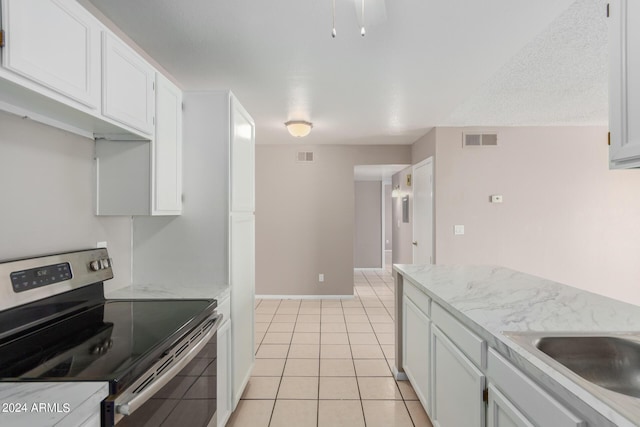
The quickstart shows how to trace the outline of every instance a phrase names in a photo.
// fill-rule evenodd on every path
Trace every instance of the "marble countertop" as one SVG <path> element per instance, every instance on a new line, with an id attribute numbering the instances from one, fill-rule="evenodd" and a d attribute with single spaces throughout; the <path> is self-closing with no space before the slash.
<path id="1" fill-rule="evenodd" d="M 621 332 L 640 331 L 640 307 L 520 272 L 497 266 L 394 265 L 394 270 L 421 289 L 435 301 L 509 359 L 517 366 L 552 390 L 568 402 L 581 406 L 586 404 L 617 425 L 637 425 L 640 421 L 636 414 L 640 414 L 640 400 L 620 395 L 625 407 L 621 407 L 614 402 L 605 402 L 593 395 L 535 355 L 501 333 L 531 331 L 554 332 Z M 629 419 L 636 421 L 630 424 Z"/>
<path id="2" fill-rule="evenodd" d="M 211 298 L 220 300 L 229 294 L 229 284 L 209 284 L 187 285 L 179 285 L 139 284 L 135 284 L 119 289 L 106 292 L 104 296 L 108 299 L 211 299 Z"/>
<path id="3" fill-rule="evenodd" d="M 95 425 L 96 418 L 99 424 L 100 406 L 101 401 L 109 395 L 109 387 L 107 382 L 23 382 L 19 383 L 0 383 L 0 425 L 17 427 L 46 426 L 66 426 Z"/>

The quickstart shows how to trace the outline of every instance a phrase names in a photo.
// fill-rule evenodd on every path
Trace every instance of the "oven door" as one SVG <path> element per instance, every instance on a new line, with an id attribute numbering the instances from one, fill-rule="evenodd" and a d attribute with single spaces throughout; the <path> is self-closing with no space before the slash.
<path id="1" fill-rule="evenodd" d="M 161 426 L 159 425 L 200 427 L 215 426 L 217 403 L 217 330 L 222 320 L 222 315 L 214 314 L 199 325 L 173 347 L 165 352 L 164 356 L 125 390 L 113 396 L 109 396 L 102 404 L 102 425 L 110 427 L 116 424 L 121 427 Z"/>

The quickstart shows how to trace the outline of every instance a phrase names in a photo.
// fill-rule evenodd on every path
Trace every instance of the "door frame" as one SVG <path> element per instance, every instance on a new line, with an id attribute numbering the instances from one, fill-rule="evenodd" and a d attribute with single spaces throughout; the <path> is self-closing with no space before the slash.
<path id="1" fill-rule="evenodd" d="M 429 181 L 426 188 L 430 189 L 431 207 L 431 221 L 428 225 L 431 229 L 431 250 L 430 263 L 435 264 L 435 255 L 434 244 L 435 240 L 434 229 L 434 218 L 435 212 L 433 183 L 434 183 L 433 175 L 434 171 L 434 166 L 433 155 L 417 163 L 412 166 L 412 189 L 415 188 L 415 171 L 420 167 L 430 164 L 431 166 L 431 173 L 429 176 Z M 412 214 L 412 243 L 416 241 L 415 230 L 416 218 L 419 218 L 416 214 L 415 191 L 412 191 L 413 195 L 413 204 L 411 212 Z M 412 244 L 412 255 L 413 263 L 415 263 L 415 249 Z"/>

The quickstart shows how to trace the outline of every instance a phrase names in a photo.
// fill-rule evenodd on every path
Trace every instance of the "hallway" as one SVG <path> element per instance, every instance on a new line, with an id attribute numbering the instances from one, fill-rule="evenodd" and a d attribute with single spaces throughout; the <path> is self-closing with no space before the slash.
<path id="1" fill-rule="evenodd" d="M 354 271 L 355 298 L 340 300 L 256 300 L 256 364 L 253 374 L 242 398 L 228 425 L 238 427 L 252 426 L 261 427 L 293 426 L 344 427 L 389 427 L 432 426 L 408 381 L 395 381 L 391 373 L 394 355 L 393 310 L 393 279 L 389 271 L 367 271 Z"/>

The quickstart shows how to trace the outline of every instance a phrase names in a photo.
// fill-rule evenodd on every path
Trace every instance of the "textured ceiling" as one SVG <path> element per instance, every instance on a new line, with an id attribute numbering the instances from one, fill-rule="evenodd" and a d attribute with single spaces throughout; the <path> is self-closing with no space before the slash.
<path id="1" fill-rule="evenodd" d="M 287 134 L 283 122 L 293 119 L 305 119 L 314 122 L 312 134 L 304 139 L 305 144 L 411 144 L 435 125 L 563 124 L 601 123 L 607 107 L 602 45 L 606 43 L 606 29 L 598 17 L 600 1 L 580 0 L 572 5 L 573 0 L 386 0 L 386 13 L 367 25 L 366 37 L 360 37 L 360 19 L 352 0 L 336 0 L 336 39 L 331 38 L 331 0 L 186 0 L 79 0 L 92 3 L 174 76 L 184 89 L 232 89 L 257 122 L 257 143 L 299 143 Z M 381 0 L 365 0 L 371 9 Z"/>
<path id="2" fill-rule="evenodd" d="M 546 29 L 529 43 L 440 124 L 457 126 L 542 125 L 606 125 L 608 121 L 608 43 L 606 16 L 606 0 L 580 0 L 573 4 Z"/>

